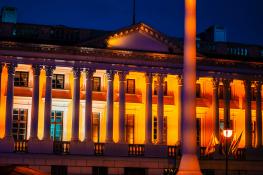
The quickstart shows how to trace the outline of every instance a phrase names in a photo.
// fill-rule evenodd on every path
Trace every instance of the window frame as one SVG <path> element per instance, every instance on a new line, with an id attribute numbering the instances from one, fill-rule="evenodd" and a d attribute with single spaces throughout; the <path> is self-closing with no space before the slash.
<path id="1" fill-rule="evenodd" d="M 135 94 L 135 90 L 136 86 L 135 83 L 135 79 L 126 79 L 126 93 L 129 94 Z M 129 82 L 134 82 L 132 83 L 133 85 L 130 89 L 129 85 Z"/>
<path id="2" fill-rule="evenodd" d="M 92 91 L 99 92 L 101 92 L 101 77 L 95 76 L 93 76 L 92 81 Z M 94 80 L 96 79 L 100 80 L 98 81 L 99 83 L 99 85 L 97 89 L 95 89 L 95 85 Z"/>
<path id="3" fill-rule="evenodd" d="M 12 111 L 16 110 L 18 111 L 17 115 L 17 119 L 14 119 L 14 112 L 13 112 L 12 121 L 12 135 L 15 141 L 16 140 L 26 140 L 27 138 L 27 131 L 28 115 L 28 109 L 22 108 L 16 108 L 12 109 L 14 110 Z M 21 120 L 21 111 L 24 110 L 24 120 Z M 16 131 L 15 133 L 14 131 L 14 124 L 17 124 Z M 20 125 L 23 124 L 26 126 L 23 128 L 21 128 Z M 24 131 L 24 133 L 20 133 L 21 129 L 25 130 Z M 21 134 L 24 138 L 22 139 L 20 138 Z M 26 110 L 26 114 L 25 112 Z"/>
<path id="4" fill-rule="evenodd" d="M 65 75 L 63 74 L 53 74 L 52 79 L 52 89 L 64 89 L 65 87 Z M 59 76 L 62 76 L 63 84 L 62 82 L 62 87 L 60 88 L 61 87 L 57 87 L 59 86 L 58 83 L 59 80 L 58 79 Z M 53 81 L 54 79 L 55 81 L 55 83 L 53 83 Z M 55 79 L 54 78 L 55 76 Z"/>
<path id="5" fill-rule="evenodd" d="M 14 86 L 17 87 L 29 87 L 29 72 L 23 71 L 15 71 L 14 82 Z M 22 78 L 22 74 L 26 75 L 26 82 L 24 82 Z M 19 74 L 19 81 L 16 81 L 16 75 Z M 22 85 L 22 83 L 25 83 L 25 85 Z"/>

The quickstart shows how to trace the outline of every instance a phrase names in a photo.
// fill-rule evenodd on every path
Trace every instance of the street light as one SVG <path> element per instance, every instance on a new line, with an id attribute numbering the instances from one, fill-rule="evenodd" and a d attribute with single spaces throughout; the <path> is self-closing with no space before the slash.
<path id="1" fill-rule="evenodd" d="M 228 138 L 230 138 L 232 136 L 233 132 L 233 130 L 229 129 L 224 129 L 223 132 L 223 134 L 225 138 L 225 164 L 226 162 L 225 167 L 225 175 L 228 175 L 228 141 L 227 143 Z"/>

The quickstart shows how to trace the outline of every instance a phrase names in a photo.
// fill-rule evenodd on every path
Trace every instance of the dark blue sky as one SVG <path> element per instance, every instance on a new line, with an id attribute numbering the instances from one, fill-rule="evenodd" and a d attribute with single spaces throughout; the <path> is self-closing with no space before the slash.
<path id="1" fill-rule="evenodd" d="M 130 25 L 132 20 L 132 0 L 46 0 L 0 0 L 0 7 L 5 6 L 15 6 L 18 10 L 18 21 L 26 23 L 48 24 L 55 25 L 64 25 L 72 27 L 89 28 L 111 30 L 113 30 Z M 197 29 L 199 33 L 212 24 L 224 25 L 227 30 L 227 38 L 229 41 L 258 44 L 263 45 L 263 0 L 197 0 Z M 137 22 L 141 21 L 168 35 L 182 37 L 183 33 L 184 7 L 184 0 L 137 0 Z"/>

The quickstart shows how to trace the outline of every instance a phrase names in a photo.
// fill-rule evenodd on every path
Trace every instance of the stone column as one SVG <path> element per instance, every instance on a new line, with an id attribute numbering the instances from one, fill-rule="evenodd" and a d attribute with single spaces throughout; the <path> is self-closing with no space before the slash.
<path id="1" fill-rule="evenodd" d="M 85 71 L 86 75 L 86 90 L 85 107 L 85 140 L 86 142 L 90 142 L 94 141 L 92 139 L 92 86 L 93 80 L 92 82 L 94 70 L 90 69 L 86 69 Z"/>
<path id="2" fill-rule="evenodd" d="M 125 83 L 127 72 L 126 72 L 120 71 L 122 72 L 118 72 L 119 80 L 119 143 L 124 143 L 126 142 L 125 135 Z"/>
<path id="3" fill-rule="evenodd" d="M 212 103 L 212 109 L 213 123 L 214 127 L 213 125 L 214 132 L 213 132 L 218 139 L 219 139 L 220 135 L 219 128 L 220 130 L 219 124 L 220 126 L 219 113 L 219 98 L 218 94 L 219 80 L 217 78 L 213 78 L 212 81 L 213 86 Z"/>
<path id="4" fill-rule="evenodd" d="M 231 96 L 230 91 L 230 80 L 228 79 L 223 79 L 223 85 L 224 89 L 223 90 L 224 106 L 224 126 L 225 130 L 226 128 L 230 128 L 230 94 Z"/>
<path id="5" fill-rule="evenodd" d="M 251 110 L 251 81 L 247 80 L 244 81 L 245 91 L 245 144 L 246 148 L 251 148 L 252 146 L 252 127 Z"/>
<path id="6" fill-rule="evenodd" d="M 81 69 L 79 68 L 74 67 L 73 69 L 74 83 L 73 93 L 73 97 L 72 102 L 73 100 L 72 111 L 72 132 L 71 141 L 76 142 L 80 141 L 79 140 L 79 117 L 80 99 L 80 81 Z"/>
<path id="7" fill-rule="evenodd" d="M 111 143 L 113 142 L 113 103 L 114 105 L 113 96 L 113 90 L 114 72 L 113 70 L 107 70 L 106 74 L 107 76 L 107 101 L 106 124 L 106 142 Z"/>
<path id="8" fill-rule="evenodd" d="M 43 139 L 48 141 L 49 139 L 50 141 L 50 121 L 51 117 L 52 103 L 52 78 L 53 72 L 55 68 L 54 66 L 45 66 L 46 76 L 46 80 L 45 97 L 44 120 L 44 134 Z"/>
<path id="9" fill-rule="evenodd" d="M 177 108 L 178 112 L 178 144 L 181 144 L 182 136 L 182 131 L 181 127 L 182 123 L 181 124 L 183 113 L 182 115 L 183 109 L 183 100 L 182 102 L 183 98 L 183 79 L 182 75 L 180 75 L 177 77 L 178 85 L 178 95 L 177 99 L 178 109 Z"/>
<path id="10" fill-rule="evenodd" d="M 30 136 L 30 140 L 36 140 L 38 139 L 37 135 L 38 131 L 38 120 L 39 114 L 38 116 L 39 104 L 39 79 L 41 67 L 38 65 L 32 65 L 33 73 L 33 87 L 32 100 L 31 117 L 31 125 Z"/>
<path id="11" fill-rule="evenodd" d="M 257 124 L 256 129 L 257 135 L 256 133 L 257 137 L 257 141 L 256 146 L 258 148 L 262 147 L 262 111 L 261 100 L 262 102 L 261 97 L 262 99 L 261 91 L 262 83 L 261 81 L 257 81 L 256 84 L 256 118 Z"/>
<path id="12" fill-rule="evenodd" d="M 145 74 L 146 82 L 146 92 L 145 113 L 145 144 L 151 144 L 152 142 L 152 75 L 151 73 L 147 73 Z"/>
<path id="13" fill-rule="evenodd" d="M 163 91 L 164 75 L 160 74 L 158 74 L 157 77 L 157 93 L 158 97 L 157 102 L 157 142 L 158 144 L 162 144 L 163 142 L 163 122 L 164 112 L 164 108 L 163 95 L 164 95 Z"/>
<path id="14" fill-rule="evenodd" d="M 6 112 L 5 129 L 5 134 L 4 138 L 8 140 L 12 140 L 13 142 L 12 130 L 11 132 L 12 128 L 13 112 L 13 106 L 14 88 L 14 81 L 15 69 L 16 65 L 11 63 L 12 64 L 7 64 L 8 73 L 7 88 L 6 106 Z"/>
<path id="15" fill-rule="evenodd" d="M 1 108 L 2 95 L 2 91 L 1 90 L 2 90 L 2 86 L 1 82 L 2 78 L 2 67 L 5 65 L 1 64 L 0 63 L 0 110 Z"/>

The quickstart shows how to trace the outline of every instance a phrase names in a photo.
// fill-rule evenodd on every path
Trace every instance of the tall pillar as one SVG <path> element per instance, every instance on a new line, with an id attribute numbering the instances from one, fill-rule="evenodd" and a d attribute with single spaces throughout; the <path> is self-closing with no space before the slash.
<path id="1" fill-rule="evenodd" d="M 126 76 L 127 72 L 120 71 L 122 72 L 118 72 L 119 80 L 119 143 L 123 143 L 126 142 L 125 137 L 125 84 Z"/>
<path id="2" fill-rule="evenodd" d="M 86 69 L 85 71 L 86 75 L 86 90 L 85 107 L 85 139 L 83 139 L 87 142 L 92 142 L 92 86 L 93 80 L 92 82 L 94 70 L 90 69 Z"/>
<path id="3" fill-rule="evenodd" d="M 81 69 L 79 68 L 74 67 L 73 69 L 74 83 L 73 93 L 73 97 L 72 102 L 73 100 L 72 113 L 72 132 L 71 141 L 75 142 L 79 141 L 79 117 L 80 99 L 80 81 Z"/>
<path id="4" fill-rule="evenodd" d="M 244 81 L 245 91 L 245 144 L 246 148 L 251 148 L 252 146 L 252 127 L 251 110 L 251 81 L 247 80 Z"/>
<path id="5" fill-rule="evenodd" d="M 2 95 L 2 83 L 1 85 L 2 77 L 2 67 L 5 65 L 1 64 L 0 65 L 0 109 L 1 109 Z"/>
<path id="6" fill-rule="evenodd" d="M 107 76 L 107 110 L 106 115 L 107 113 L 106 120 L 106 142 L 111 143 L 113 142 L 113 103 L 114 105 L 113 96 L 113 87 L 114 75 L 114 71 L 112 70 L 107 70 L 106 74 Z"/>
<path id="7" fill-rule="evenodd" d="M 262 147 L 262 108 L 261 103 L 262 99 L 260 98 L 262 98 L 261 91 L 262 83 L 261 81 L 257 81 L 256 84 L 256 118 L 257 124 L 256 129 L 257 135 L 256 133 L 257 137 L 257 141 L 256 146 L 258 148 Z"/>
<path id="8" fill-rule="evenodd" d="M 225 130 L 226 128 L 230 128 L 230 94 L 231 96 L 230 91 L 230 80 L 228 79 L 223 79 L 223 85 L 224 89 L 223 89 L 224 105 L 224 126 Z"/>
<path id="9" fill-rule="evenodd" d="M 182 131 L 181 124 L 182 126 L 182 121 L 183 113 L 182 115 L 183 109 L 183 100 L 182 102 L 183 98 L 183 79 L 182 75 L 180 75 L 177 77 L 178 87 L 178 94 L 177 98 L 178 110 L 177 108 L 178 114 L 178 144 L 181 145 L 182 137 Z"/>
<path id="10" fill-rule="evenodd" d="M 196 92 L 196 0 L 185 0 L 185 16 L 184 51 L 184 60 L 183 75 L 184 79 L 183 94 L 184 103 L 183 107 L 182 130 L 182 156 L 179 167 L 178 175 L 188 174 L 195 175 L 200 175 L 201 173 L 198 160 L 196 153 L 197 149 L 196 134 L 196 103 L 195 98 Z"/>
<path id="11" fill-rule="evenodd" d="M 6 112 L 5 129 L 5 134 L 4 138 L 9 140 L 13 140 L 12 133 L 12 129 L 13 111 L 13 106 L 14 88 L 14 81 L 15 69 L 16 65 L 11 63 L 9 64 L 7 64 L 8 74 L 7 89 L 6 106 Z"/>
<path id="12" fill-rule="evenodd" d="M 50 140 L 50 121 L 51 117 L 52 103 L 52 78 L 53 72 L 55 68 L 54 66 L 45 66 L 46 76 L 46 81 L 45 96 L 45 100 L 44 117 L 44 134 L 43 139 L 46 140 Z"/>
<path id="13" fill-rule="evenodd" d="M 157 142 L 158 144 L 162 144 L 163 142 L 163 124 L 164 108 L 163 95 L 164 95 L 163 91 L 164 75 L 160 74 L 158 74 L 157 77 L 157 93 L 158 97 L 157 102 Z"/>
<path id="14" fill-rule="evenodd" d="M 41 67 L 38 65 L 32 65 L 33 73 L 33 89 L 32 100 L 31 117 L 31 125 L 30 136 L 30 140 L 35 139 L 33 140 L 37 140 L 38 139 L 37 135 L 38 131 L 38 122 L 39 114 L 38 116 L 39 104 L 39 79 Z"/>
<path id="15" fill-rule="evenodd" d="M 151 73 L 147 73 L 145 74 L 146 82 L 146 94 L 145 111 L 145 144 L 151 144 L 152 142 L 152 75 Z"/>
<path id="16" fill-rule="evenodd" d="M 220 133 L 219 131 L 220 127 L 219 128 L 220 123 L 218 122 L 220 122 L 219 117 L 219 98 L 218 94 L 219 80 L 217 78 L 213 78 L 212 82 L 213 86 L 212 103 L 212 111 L 213 121 L 214 121 L 213 123 L 214 127 L 213 125 L 214 132 L 213 132 L 218 139 L 219 139 Z"/>

